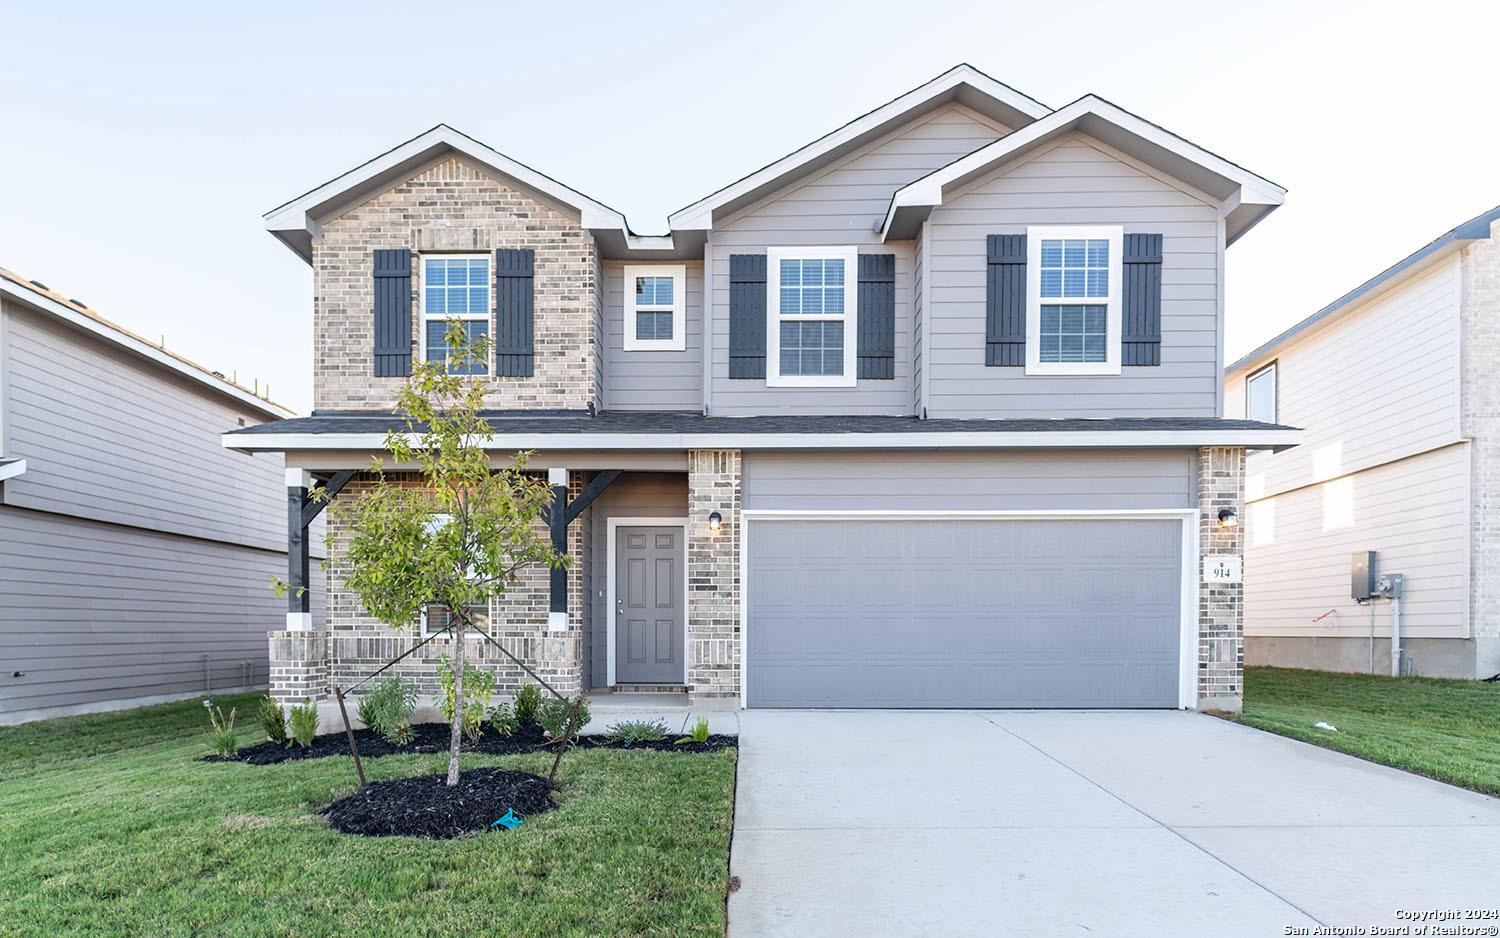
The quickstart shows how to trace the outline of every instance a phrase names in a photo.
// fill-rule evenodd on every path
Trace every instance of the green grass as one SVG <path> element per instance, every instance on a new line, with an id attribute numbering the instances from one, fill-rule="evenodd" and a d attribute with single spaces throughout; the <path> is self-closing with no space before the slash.
<path id="1" fill-rule="evenodd" d="M 324 826 L 315 809 L 357 786 L 351 758 L 337 757 L 267 766 L 196 761 L 208 751 L 204 707 L 196 701 L 115 713 L 0 729 L 0 929 L 5 935 L 172 936 L 200 935 L 315 936 L 352 934 L 412 938 L 437 935 L 658 936 L 722 935 L 736 753 L 691 754 L 577 749 L 562 758 L 560 809 L 528 820 L 520 829 L 447 842 L 340 835 Z M 442 771 L 446 756 L 401 755 L 365 761 L 371 780 Z M 464 767 L 495 765 L 547 774 L 549 753 L 465 757 Z M 214 699 L 238 707 L 241 745 L 259 741 L 245 697 Z"/>
<path id="2" fill-rule="evenodd" d="M 1403 678 L 1279 668 L 1246 668 L 1242 723 L 1492 795 L 1500 795 L 1500 684 L 1433 678 Z M 1338 732 L 1317 729 L 1316 722 L 1332 723 Z"/>

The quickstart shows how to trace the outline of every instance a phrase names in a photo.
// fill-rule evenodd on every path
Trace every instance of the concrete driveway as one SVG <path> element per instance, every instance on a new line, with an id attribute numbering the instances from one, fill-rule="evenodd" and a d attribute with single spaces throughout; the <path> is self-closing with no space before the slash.
<path id="1" fill-rule="evenodd" d="M 741 749 L 731 871 L 742 883 L 728 903 L 731 938 L 842 936 L 1143 935 L 1283 935 L 1288 926 L 1399 924 L 1395 910 L 1465 909 L 1500 905 L 1500 801 L 1199 714 L 1179 712 L 751 711 L 741 714 Z"/>

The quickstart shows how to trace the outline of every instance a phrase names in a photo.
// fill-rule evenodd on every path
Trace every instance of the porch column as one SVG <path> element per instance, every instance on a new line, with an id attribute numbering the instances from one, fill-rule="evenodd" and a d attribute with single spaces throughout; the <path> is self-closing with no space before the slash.
<path id="1" fill-rule="evenodd" d="M 560 554 L 568 554 L 568 520 L 567 515 L 568 501 L 569 471 L 565 468 L 550 468 L 547 473 L 552 492 L 552 503 L 549 515 L 551 546 Z M 566 632 L 569 627 L 568 600 L 568 569 L 554 567 L 550 569 L 548 632 Z"/>
<path id="2" fill-rule="evenodd" d="M 1198 708 L 1239 712 L 1243 706 L 1243 589 L 1245 448 L 1236 447 L 1213 447 L 1198 450 L 1199 556 L 1194 574 L 1198 579 L 1199 607 Z M 1208 557 L 1214 569 L 1231 571 L 1225 578 L 1210 581 L 1205 562 Z M 1234 524 L 1226 524 L 1219 516 L 1221 511 L 1233 512 Z"/>
<path id="3" fill-rule="evenodd" d="M 288 511 L 288 580 L 286 630 L 308 632 L 313 630 L 310 602 L 309 580 L 310 564 L 308 529 L 304 516 L 309 490 L 313 485 L 312 475 L 306 470 L 289 468 L 285 470 Z"/>

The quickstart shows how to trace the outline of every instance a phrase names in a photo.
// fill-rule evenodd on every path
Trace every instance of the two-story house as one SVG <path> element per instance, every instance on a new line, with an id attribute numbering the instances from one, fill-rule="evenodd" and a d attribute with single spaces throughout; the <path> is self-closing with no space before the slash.
<path id="1" fill-rule="evenodd" d="M 1246 657 L 1253 664 L 1483 679 L 1500 673 L 1500 529 L 1496 499 L 1500 485 L 1500 206 L 1462 223 L 1233 363 L 1226 371 L 1226 412 L 1259 420 L 1291 422 L 1306 429 L 1304 445 L 1282 453 L 1254 451 L 1247 460 Z M 1400 587 L 1379 591 L 1380 581 L 1398 576 Z"/>
<path id="2" fill-rule="evenodd" d="M 266 226 L 315 270 L 315 411 L 311 417 L 227 432 L 226 447 L 286 453 L 294 546 L 302 536 L 299 498 L 316 479 L 350 498 L 396 420 L 389 411 L 414 362 L 441 355 L 445 317 L 457 315 L 496 343 L 484 373 L 496 466 L 526 449 L 560 494 L 553 532 L 573 557 L 566 573 L 529 575 L 487 610 L 492 629 L 566 690 L 671 687 L 705 707 L 1238 707 L 1241 666 L 1239 558 L 1244 449 L 1295 445 L 1297 430 L 1222 417 L 1223 252 L 1284 199 L 1282 188 L 1093 95 L 1056 110 L 962 65 L 670 216 L 669 234 L 637 236 L 620 213 L 446 126 L 437 126 L 268 213 Z M 396 632 L 369 618 L 346 591 L 337 530 L 329 574 L 328 631 L 315 633 L 294 598 L 287 629 L 270 636 L 277 694 L 323 694 L 411 647 L 424 624 Z M 427 681 L 442 640 L 402 664 Z M 520 677 L 478 641 L 473 649 L 511 687 Z"/>
<path id="3" fill-rule="evenodd" d="M 281 454 L 239 454 L 219 445 L 224 428 L 253 427 L 294 415 L 259 393 L 106 319 L 96 309 L 41 282 L 0 269 L 0 725 L 268 686 L 265 622 L 283 606 L 268 587 L 268 578 L 287 569 Z M 322 577 L 309 582 L 309 617 L 321 615 Z"/>

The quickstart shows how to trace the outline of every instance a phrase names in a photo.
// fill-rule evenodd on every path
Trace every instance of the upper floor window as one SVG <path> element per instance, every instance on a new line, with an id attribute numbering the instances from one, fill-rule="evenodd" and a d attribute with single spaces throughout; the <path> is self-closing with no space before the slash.
<path id="1" fill-rule="evenodd" d="M 767 384 L 771 386 L 855 386 L 856 288 L 857 250 L 853 247 L 826 247 L 822 248 L 769 248 L 767 254 L 767 351 L 768 357 Z"/>
<path id="2" fill-rule="evenodd" d="M 1028 268 L 1037 274 L 1027 278 L 1027 374 L 1099 375 L 1120 373 L 1121 324 L 1120 284 L 1123 230 L 1120 226 L 1091 227 L 1031 227 L 1027 231 Z"/>
<path id="3" fill-rule="evenodd" d="M 681 351 L 685 349 L 685 267 L 681 265 L 657 265 L 651 266 L 629 265 L 624 268 L 624 350 L 629 351 Z"/>
<path id="4" fill-rule="evenodd" d="M 490 259 L 487 255 L 430 255 L 421 257 L 421 335 L 424 361 L 446 361 L 449 374 L 489 375 L 489 362 L 464 364 L 449 361 L 449 350 L 446 340 L 449 319 L 461 320 L 471 339 L 490 335 L 491 312 Z"/>
<path id="5" fill-rule="evenodd" d="M 1269 423 L 1277 423 L 1277 363 L 1273 362 L 1247 378 L 1245 389 L 1245 411 L 1247 419 Z"/>

